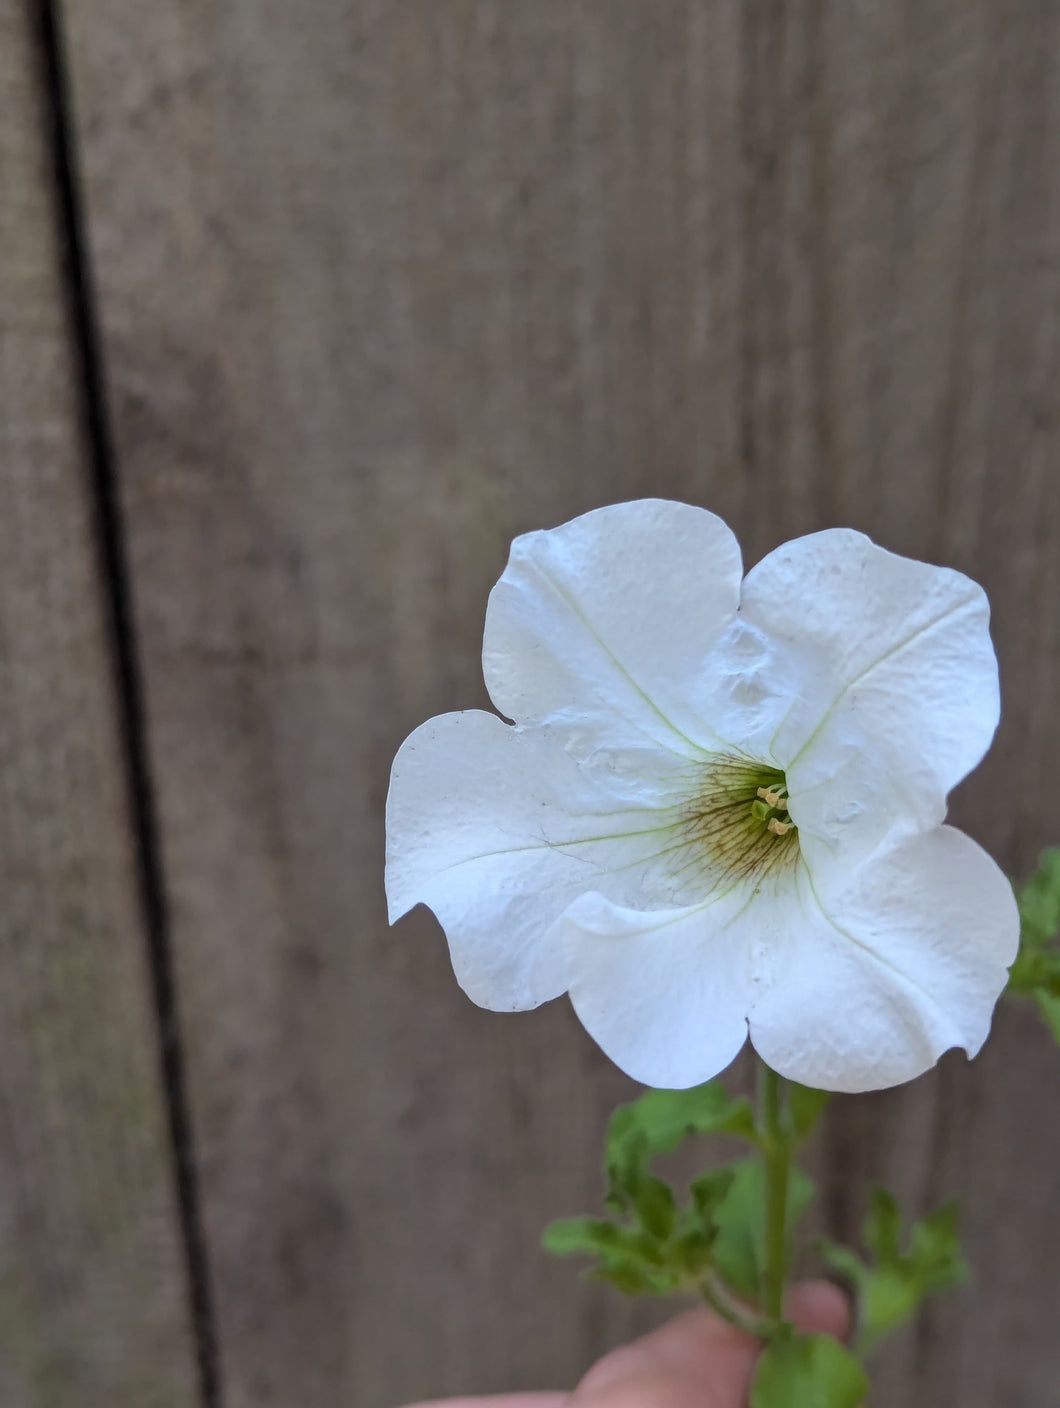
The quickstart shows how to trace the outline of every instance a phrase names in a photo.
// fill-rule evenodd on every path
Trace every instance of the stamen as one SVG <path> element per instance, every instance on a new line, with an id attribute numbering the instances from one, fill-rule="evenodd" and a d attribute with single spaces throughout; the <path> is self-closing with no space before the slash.
<path id="1" fill-rule="evenodd" d="M 757 790 L 757 796 L 765 801 L 770 808 L 778 808 L 781 801 L 786 798 L 786 793 L 767 786 L 760 786 Z"/>
<path id="2" fill-rule="evenodd" d="M 781 770 L 746 759 L 722 755 L 703 765 L 695 792 L 690 796 L 685 816 L 685 839 L 693 854 L 702 858 L 697 864 L 706 863 L 705 875 L 715 880 L 762 882 L 766 877 L 791 869 L 799 856 L 797 826 L 789 817 L 788 789 Z M 682 874 L 695 863 L 691 860 L 679 863 Z"/>

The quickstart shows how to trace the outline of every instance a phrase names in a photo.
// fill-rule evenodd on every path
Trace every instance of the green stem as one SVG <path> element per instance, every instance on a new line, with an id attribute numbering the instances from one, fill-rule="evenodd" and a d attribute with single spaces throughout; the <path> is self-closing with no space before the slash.
<path id="1" fill-rule="evenodd" d="M 699 1284 L 698 1288 L 703 1299 L 722 1319 L 747 1334 L 766 1340 L 775 1327 L 763 1317 L 736 1302 L 715 1272 L 711 1271 Z"/>
<path id="2" fill-rule="evenodd" d="M 781 1115 L 782 1080 L 764 1061 L 759 1064 L 759 1116 L 765 1179 L 765 1262 L 763 1280 L 763 1311 L 770 1321 L 779 1322 L 782 1317 L 787 1265 L 788 1234 L 787 1229 L 788 1193 L 791 1151 L 791 1142 L 784 1128 Z"/>

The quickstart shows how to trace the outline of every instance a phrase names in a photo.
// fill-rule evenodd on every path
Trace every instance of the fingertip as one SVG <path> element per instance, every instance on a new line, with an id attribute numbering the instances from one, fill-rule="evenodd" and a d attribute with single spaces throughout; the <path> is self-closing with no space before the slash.
<path id="1" fill-rule="evenodd" d="M 522 1393 L 424 1400 L 405 1405 L 405 1408 L 565 1408 L 570 1395 L 564 1392 L 526 1392 Z"/>
<path id="2" fill-rule="evenodd" d="M 580 1386 L 570 1401 L 569 1408 L 734 1408 L 745 1401 L 744 1387 L 738 1388 L 736 1397 L 726 1390 L 722 1399 L 716 1396 L 713 1385 L 688 1375 L 664 1370 L 639 1373 L 605 1385 L 583 1390 Z"/>
<path id="3" fill-rule="evenodd" d="M 851 1331 L 852 1315 L 849 1299 L 834 1283 L 824 1280 L 801 1282 L 792 1288 L 787 1299 L 786 1311 L 799 1328 L 805 1332 L 827 1334 L 842 1341 L 847 1339 Z"/>
<path id="4" fill-rule="evenodd" d="M 584 1376 L 570 1402 L 586 1408 L 624 1408 L 634 1386 L 642 1393 L 641 1404 L 679 1405 L 694 1403 L 697 1408 L 707 1408 L 707 1403 L 738 1402 L 748 1386 L 759 1346 L 757 1341 L 726 1324 L 710 1311 L 701 1309 L 685 1312 L 651 1333 L 602 1357 Z M 649 1395 L 645 1385 L 653 1382 L 659 1391 Z M 715 1396 L 704 1399 L 704 1391 Z"/>
<path id="5" fill-rule="evenodd" d="M 731 1327 L 706 1309 L 688 1311 L 641 1339 L 609 1353 L 589 1370 L 570 1399 L 570 1408 L 670 1408 L 726 1408 L 744 1402 L 761 1343 Z M 806 1281 L 790 1289 L 785 1311 L 803 1332 L 830 1335 L 842 1341 L 849 1335 L 852 1320 L 849 1302 L 841 1290 L 829 1281 Z"/>

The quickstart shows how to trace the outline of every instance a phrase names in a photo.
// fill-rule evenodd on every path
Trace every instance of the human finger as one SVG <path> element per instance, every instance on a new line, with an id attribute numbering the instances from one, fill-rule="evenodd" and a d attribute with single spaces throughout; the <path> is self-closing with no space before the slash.
<path id="1" fill-rule="evenodd" d="M 564 1392 L 531 1392 L 522 1393 L 453 1398 L 438 1400 L 420 1401 L 406 1406 L 406 1408 L 565 1408 L 570 1395 Z"/>
<path id="2" fill-rule="evenodd" d="M 570 1408 L 744 1408 L 760 1345 L 758 1340 L 737 1330 L 706 1310 L 694 1310 L 677 1317 L 652 1333 L 605 1356 L 590 1369 L 570 1399 Z M 807 1282 L 791 1290 L 786 1311 L 800 1328 L 810 1333 L 827 1333 L 842 1338 L 849 1329 L 849 1309 L 840 1291 L 826 1282 Z"/>

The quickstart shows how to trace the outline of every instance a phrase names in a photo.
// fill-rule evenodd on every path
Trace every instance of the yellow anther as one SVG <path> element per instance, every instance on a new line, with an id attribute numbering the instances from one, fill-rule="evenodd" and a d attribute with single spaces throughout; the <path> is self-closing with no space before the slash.
<path id="1" fill-rule="evenodd" d="M 777 817 L 772 817 L 767 824 L 767 830 L 772 833 L 778 836 L 783 836 L 793 828 L 794 823 L 780 821 Z"/>
<path id="2" fill-rule="evenodd" d="M 786 810 L 782 803 L 786 801 L 787 793 L 782 791 L 773 789 L 769 787 L 761 786 L 757 790 L 757 797 L 761 798 L 771 807 Z"/>

